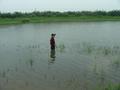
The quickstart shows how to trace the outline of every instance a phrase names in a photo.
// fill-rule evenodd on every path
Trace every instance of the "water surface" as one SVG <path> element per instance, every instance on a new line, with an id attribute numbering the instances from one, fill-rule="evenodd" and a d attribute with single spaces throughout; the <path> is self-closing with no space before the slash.
<path id="1" fill-rule="evenodd" d="M 0 26 L 0 90 L 94 90 L 99 87 L 103 87 L 104 88 L 107 84 L 112 83 L 116 84 L 120 83 L 120 39 L 120 22 L 70 22 L 65 23 L 48 23 L 34 24 L 12 25 L 7 26 L 7 25 Z M 56 45 L 57 45 L 55 54 L 56 58 L 50 58 L 51 53 L 49 43 L 51 33 L 56 33 Z"/>

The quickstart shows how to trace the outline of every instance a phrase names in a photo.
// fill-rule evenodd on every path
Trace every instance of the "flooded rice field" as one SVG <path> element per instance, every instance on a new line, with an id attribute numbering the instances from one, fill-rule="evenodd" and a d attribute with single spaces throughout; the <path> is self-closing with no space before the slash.
<path id="1" fill-rule="evenodd" d="M 65 23 L 51 23 L 31 24 L 15 25 L 11 25 L 7 26 L 7 25 L 0 26 L 0 90 L 104 90 L 107 86 L 111 84 L 116 84 L 115 85 L 120 83 L 120 22 L 69 22 Z M 56 48 L 55 52 L 51 52 L 49 42 L 52 33 L 57 33 L 55 38 L 56 42 Z M 50 57 L 51 53 L 55 55 L 55 59 Z"/>

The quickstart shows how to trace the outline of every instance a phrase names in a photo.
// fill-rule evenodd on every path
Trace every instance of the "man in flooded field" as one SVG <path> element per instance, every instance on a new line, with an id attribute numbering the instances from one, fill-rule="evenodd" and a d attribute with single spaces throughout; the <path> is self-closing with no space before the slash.
<path id="1" fill-rule="evenodd" d="M 51 48 L 51 53 L 50 57 L 53 58 L 55 58 L 55 35 L 57 34 L 51 34 L 50 44 Z"/>
<path id="2" fill-rule="evenodd" d="M 51 34 L 50 44 L 51 48 L 51 50 L 55 50 L 55 35 L 57 34 Z"/>

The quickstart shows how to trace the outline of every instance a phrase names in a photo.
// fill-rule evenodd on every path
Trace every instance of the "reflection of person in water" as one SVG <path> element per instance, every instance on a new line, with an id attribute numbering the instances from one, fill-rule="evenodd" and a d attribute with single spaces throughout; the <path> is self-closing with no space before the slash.
<path id="1" fill-rule="evenodd" d="M 55 58 L 55 49 L 52 50 L 51 48 L 50 56 L 51 58 Z"/>
<path id="2" fill-rule="evenodd" d="M 49 63 L 54 63 L 55 59 L 55 48 L 53 51 L 51 48 L 50 56 L 51 60 L 50 58 Z"/>

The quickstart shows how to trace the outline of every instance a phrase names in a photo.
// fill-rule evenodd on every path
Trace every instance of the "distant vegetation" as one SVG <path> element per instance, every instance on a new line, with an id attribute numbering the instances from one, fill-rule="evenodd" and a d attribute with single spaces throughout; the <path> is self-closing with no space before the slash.
<path id="1" fill-rule="evenodd" d="M 72 12 L 74 11 L 62 12 L 56 12 L 48 11 L 42 12 L 36 11 L 29 13 L 25 12 L 27 13 L 18 12 L 10 13 L 0 13 L 0 17 L 3 18 L 9 18 L 24 17 L 37 17 L 35 16 L 40 17 L 44 17 L 42 16 L 47 17 L 54 17 L 52 16 L 57 17 L 61 17 L 59 16 L 63 17 L 67 16 L 65 17 L 72 16 L 120 16 L 120 10 L 114 10 L 112 11 L 107 11 L 109 12 L 105 11 L 80 11 Z"/>
<path id="2" fill-rule="evenodd" d="M 77 11 L 73 12 L 75 11 L 61 12 L 46 11 L 42 12 L 38 11 L 31 12 L 27 13 L 29 12 L 23 12 L 25 13 L 21 12 L 7 13 L 1 13 L 0 11 L 0 24 L 12 24 L 27 23 L 33 23 L 48 22 L 70 22 L 74 21 L 72 22 L 81 21 L 115 21 L 119 20 L 120 22 L 120 10 L 114 10 L 112 11 Z"/>

